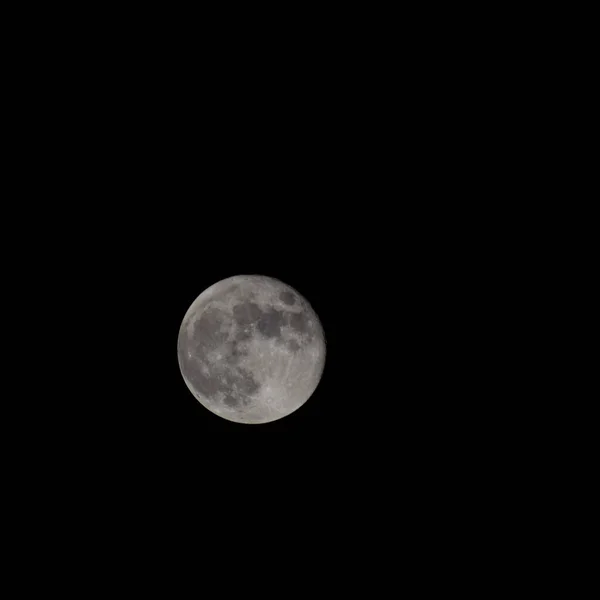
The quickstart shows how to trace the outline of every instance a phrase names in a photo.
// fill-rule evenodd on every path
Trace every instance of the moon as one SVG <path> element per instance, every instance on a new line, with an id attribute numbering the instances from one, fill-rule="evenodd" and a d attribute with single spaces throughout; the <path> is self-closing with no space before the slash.
<path id="1" fill-rule="evenodd" d="M 259 275 L 239 275 L 219 281 L 201 293 L 186 312 L 180 327 L 178 339 L 178 359 L 181 373 L 187 386 L 196 399 L 211 412 L 227 420 L 248 424 L 268 423 L 282 418 L 297 410 L 309 399 L 319 384 L 325 364 L 326 342 L 321 322 L 307 300 L 290 286 L 276 279 Z"/>

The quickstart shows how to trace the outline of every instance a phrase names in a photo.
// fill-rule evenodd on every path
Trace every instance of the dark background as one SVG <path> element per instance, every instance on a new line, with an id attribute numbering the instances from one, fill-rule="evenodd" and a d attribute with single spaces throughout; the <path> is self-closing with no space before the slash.
<path id="1" fill-rule="evenodd" d="M 40 19 L 41 43 L 10 46 L 16 84 L 9 87 L 15 110 L 6 116 L 18 131 L 7 160 L 16 163 L 15 213 L 4 220 L 5 237 L 17 233 L 4 262 L 20 281 L 7 292 L 25 312 L 25 349 L 12 352 L 24 368 L 14 401 L 24 416 L 3 421 L 6 430 L 17 435 L 8 457 L 23 484 L 14 495 L 32 530 L 49 546 L 20 542 L 55 557 L 58 540 L 66 540 L 78 558 L 63 562 L 71 573 L 94 563 L 139 582 L 160 571 L 173 555 L 175 567 L 205 581 L 214 562 L 227 570 L 227 583 L 248 562 L 264 559 L 250 579 L 278 570 L 274 559 L 305 569 L 288 577 L 295 584 L 308 572 L 354 582 L 363 569 L 347 569 L 373 550 L 377 570 L 395 574 L 406 557 L 426 565 L 433 547 L 446 560 L 465 537 L 464 522 L 471 523 L 474 552 L 497 537 L 490 527 L 511 529 L 511 508 L 524 506 L 520 489 L 512 496 L 501 480 L 514 480 L 518 460 L 524 487 L 539 470 L 536 447 L 528 464 L 517 450 L 539 426 L 526 412 L 533 392 L 517 380 L 531 365 L 530 329 L 538 308 L 526 295 L 537 275 L 544 248 L 521 254 L 546 209 L 528 212 L 523 201 L 536 196 L 536 144 L 552 137 L 538 97 L 529 92 L 542 68 L 534 53 L 508 55 L 520 33 L 492 35 L 490 21 L 480 23 L 464 36 L 437 12 L 417 22 L 391 19 L 386 33 L 381 22 L 345 27 L 339 15 L 291 38 L 280 24 L 265 37 L 250 29 L 247 42 L 229 29 L 230 17 L 211 38 L 212 22 L 176 18 L 147 27 L 141 15 L 113 18 L 110 27 L 94 32 L 95 19 L 81 20 L 64 36 Z M 234 424 L 214 416 L 193 398 L 179 373 L 176 346 L 180 323 L 191 302 L 209 285 L 236 274 L 261 274 L 281 279 L 306 296 L 323 322 L 328 355 L 321 383 L 303 408 L 276 423 L 253 426 Z M 290 545 L 304 553 L 300 562 L 287 559 Z M 347 559 L 336 572 L 334 547 Z M 103 571 L 88 579 L 88 586 L 107 579 Z M 366 572 L 370 592 L 380 577 Z M 88 560 L 90 545 L 103 560 Z M 402 558 L 384 549 L 401 546 Z M 259 548 L 271 533 L 267 553 Z"/>
<path id="2" fill-rule="evenodd" d="M 68 414 L 68 425 L 86 439 L 89 433 L 110 438 L 109 456 L 138 450 L 192 460 L 211 436 L 297 435 L 317 447 L 320 440 L 358 450 L 385 443 L 436 452 L 487 436 L 493 410 L 480 399 L 497 394 L 497 381 L 481 377 L 490 366 L 481 345 L 495 335 L 503 315 L 486 307 L 505 292 L 490 275 L 498 264 L 501 248 L 493 246 L 506 204 L 505 151 L 498 130 L 507 126 L 485 70 L 463 72 L 443 64 L 445 55 L 416 50 L 392 72 L 388 61 L 330 63 L 313 56 L 306 71 L 307 57 L 290 54 L 283 61 L 266 48 L 269 62 L 245 63 L 244 55 L 221 53 L 218 60 L 188 61 L 183 50 L 170 49 L 179 60 L 167 60 L 156 50 L 137 62 L 135 52 L 77 56 L 66 47 L 68 60 L 45 64 L 43 54 L 36 58 L 40 73 L 27 130 L 37 137 L 33 149 L 43 166 L 34 179 L 61 200 L 39 208 L 35 216 L 42 227 L 59 221 L 48 260 L 61 268 L 44 272 L 72 291 L 61 307 L 73 332 L 65 338 L 76 347 L 71 378 L 87 398 Z M 302 409 L 279 422 L 253 427 L 225 422 L 201 407 L 188 391 L 178 370 L 176 347 L 178 328 L 187 308 L 199 293 L 219 279 L 245 273 L 274 276 L 297 288 L 312 304 L 324 324 L 328 347 L 326 368 L 316 393 Z M 86 326 L 91 318 L 94 340 L 90 348 Z M 449 76 L 431 77 L 435 68 Z"/>
<path id="3" fill-rule="evenodd" d="M 96 198 L 89 227 L 77 232 L 83 252 L 70 257 L 74 271 L 82 266 L 98 323 L 94 354 L 102 358 L 82 371 L 84 382 L 91 368 L 98 382 L 96 410 L 102 415 L 87 422 L 113 439 L 115 457 L 145 448 L 147 453 L 193 463 L 205 447 L 226 446 L 226 453 L 246 447 L 239 437 L 278 435 L 277 444 L 289 445 L 288 433 L 297 437 L 311 459 L 319 461 L 324 447 L 346 446 L 348 452 L 371 452 L 378 444 L 436 453 L 486 434 L 486 425 L 477 414 L 482 410 L 481 397 L 495 393 L 492 381 L 479 388 L 485 355 L 478 356 L 480 338 L 490 331 L 489 315 L 480 312 L 494 290 L 480 285 L 489 266 L 478 251 L 479 240 L 489 234 L 484 216 L 473 233 L 469 224 L 478 208 L 465 201 L 447 200 L 448 172 L 458 168 L 449 155 L 441 163 L 419 149 L 423 131 L 413 132 L 406 126 L 399 149 L 361 132 L 349 117 L 333 127 L 327 114 L 306 115 L 311 127 L 300 126 L 293 111 L 284 119 L 276 109 L 256 110 L 249 120 L 262 125 L 247 133 L 237 119 L 204 103 L 205 124 L 199 130 L 182 118 L 169 134 L 155 131 L 150 117 L 135 135 L 136 144 L 123 148 L 121 136 L 103 140 L 85 168 L 81 189 Z M 218 280 L 238 274 L 260 274 L 276 277 L 295 287 L 310 301 L 322 321 L 327 339 L 327 360 L 322 380 L 311 400 L 289 417 L 267 425 L 245 426 L 222 420 L 203 408 L 189 392 L 179 372 L 175 345 L 182 317 L 198 294 Z M 114 122 L 120 128 L 128 128 L 127 117 Z M 323 143 L 324 134 L 336 140 L 329 147 Z M 275 462 L 286 463 L 277 451 Z M 464 179 L 474 186 L 473 174 Z M 151 136 L 146 147 L 142 135 Z M 183 115 L 194 113 L 188 105 Z"/>

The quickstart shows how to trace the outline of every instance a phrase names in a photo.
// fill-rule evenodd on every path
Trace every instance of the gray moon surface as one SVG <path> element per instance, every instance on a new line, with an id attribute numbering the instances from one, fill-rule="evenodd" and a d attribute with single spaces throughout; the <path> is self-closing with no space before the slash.
<path id="1" fill-rule="evenodd" d="M 310 397 L 318 386 L 325 365 L 326 343 L 322 325 L 308 301 L 294 289 L 279 280 L 259 275 L 240 275 L 219 281 L 200 294 L 188 309 L 181 324 L 178 339 L 178 360 L 182 376 L 189 390 L 202 405 L 215 414 L 230 421 L 249 424 L 267 423 L 283 418 L 301 407 Z"/>

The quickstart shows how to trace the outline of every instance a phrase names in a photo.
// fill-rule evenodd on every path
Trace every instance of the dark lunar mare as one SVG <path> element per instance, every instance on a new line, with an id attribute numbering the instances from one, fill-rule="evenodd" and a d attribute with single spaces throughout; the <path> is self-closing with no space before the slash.
<path id="1" fill-rule="evenodd" d="M 234 407 L 247 403 L 245 397 L 255 393 L 260 389 L 260 385 L 253 377 L 251 372 L 238 366 L 239 361 L 248 352 L 240 347 L 238 340 L 228 341 L 229 333 L 220 328 L 227 313 L 209 306 L 195 323 L 191 336 L 180 337 L 179 349 L 181 370 L 194 388 L 211 402 L 216 402 L 216 396 L 220 392 L 225 395 L 223 402 L 230 407 Z M 210 364 L 204 359 L 209 351 L 220 349 L 224 354 L 224 361 L 219 364 Z M 242 314 L 243 319 L 256 316 L 263 313 L 249 306 Z M 236 338 L 246 339 L 252 335 L 244 328 L 237 331 Z M 208 367 L 208 375 L 202 372 L 202 366 Z M 182 342 L 187 338 L 187 346 Z M 191 350 L 192 356 L 187 355 Z"/>
<path id="2" fill-rule="evenodd" d="M 208 350 L 214 349 L 227 340 L 229 332 L 221 330 L 224 314 L 221 310 L 214 308 L 208 308 L 203 313 L 194 325 L 192 337 L 198 348 L 202 348 Z"/>
<path id="3" fill-rule="evenodd" d="M 260 389 L 260 384 L 254 380 L 251 372 L 245 369 L 239 367 L 231 370 L 226 370 L 223 375 L 225 380 L 224 387 L 229 390 L 235 387 L 237 391 L 243 394 L 248 395 L 255 393 Z"/>
<path id="4" fill-rule="evenodd" d="M 234 307 L 233 312 L 234 318 L 239 325 L 242 326 L 250 325 L 258 320 L 262 314 L 260 307 L 256 304 L 251 302 L 244 302 L 246 303 L 239 304 Z"/>
<path id="5" fill-rule="evenodd" d="M 207 364 L 200 360 L 190 359 L 182 362 L 182 371 L 193 387 L 211 402 L 215 402 L 217 393 L 222 392 L 228 399 L 227 403 L 230 407 L 237 403 L 236 396 L 243 398 L 259 391 L 260 383 L 255 380 L 251 372 L 245 369 L 234 366 L 226 368 L 220 368 L 215 365 Z M 201 369 L 202 365 L 208 366 L 209 374 L 204 374 Z"/>
<path id="6" fill-rule="evenodd" d="M 284 291 L 279 294 L 279 299 L 283 302 L 288 305 L 293 305 L 295 302 L 295 295 L 288 291 Z"/>
<path id="7" fill-rule="evenodd" d="M 243 328 L 238 328 L 237 332 L 235 336 L 235 340 L 239 342 L 250 340 L 252 337 L 252 331 L 251 327 L 247 326 Z"/>
<path id="8" fill-rule="evenodd" d="M 308 322 L 308 318 L 304 312 L 296 313 L 289 312 L 286 313 L 288 322 L 291 328 L 295 330 L 300 333 L 308 333 L 310 329 Z"/>
<path id="9" fill-rule="evenodd" d="M 269 309 L 268 311 L 263 313 L 259 319 L 257 325 L 258 331 L 266 337 L 271 338 L 281 337 L 281 328 L 285 323 L 285 315 L 283 312 L 273 309 Z"/>
<path id="10" fill-rule="evenodd" d="M 233 340 L 233 341 L 227 344 L 225 348 L 225 359 L 228 363 L 233 364 L 237 364 L 242 357 L 248 355 L 248 350 L 242 348 L 240 344 L 237 340 Z"/>
<path id="11" fill-rule="evenodd" d="M 188 361 L 188 365 L 184 370 L 184 374 L 196 390 L 209 399 L 212 399 L 217 392 L 222 391 L 222 385 L 218 377 L 214 377 L 212 373 L 205 375 L 201 369 L 202 361 Z"/>

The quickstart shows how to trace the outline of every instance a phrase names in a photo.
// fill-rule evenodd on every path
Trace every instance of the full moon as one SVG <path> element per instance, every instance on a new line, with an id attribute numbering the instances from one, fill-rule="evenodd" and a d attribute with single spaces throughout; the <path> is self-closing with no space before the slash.
<path id="1" fill-rule="evenodd" d="M 307 401 L 318 386 L 325 364 L 326 345 L 322 326 L 310 304 L 294 289 L 279 280 L 259 275 L 230 277 L 214 284 L 199 295 L 185 314 L 178 335 L 178 360 L 182 376 L 189 390 L 202 405 L 215 414 L 230 421 L 249 424 L 267 423 L 280 419 L 295 411 Z"/>

